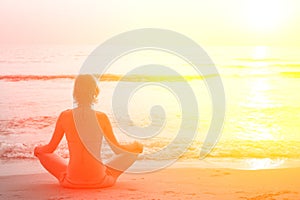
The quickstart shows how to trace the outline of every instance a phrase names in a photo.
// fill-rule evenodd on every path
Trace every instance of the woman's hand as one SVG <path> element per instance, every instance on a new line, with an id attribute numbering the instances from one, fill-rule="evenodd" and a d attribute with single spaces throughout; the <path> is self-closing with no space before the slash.
<path id="1" fill-rule="evenodd" d="M 143 151 L 143 144 L 139 143 L 141 142 L 136 141 L 132 142 L 132 143 L 128 145 L 131 152 L 134 153 L 142 153 Z"/>
<path id="2" fill-rule="evenodd" d="M 135 141 L 134 142 L 124 145 L 121 146 L 125 149 L 123 150 L 125 150 L 132 153 L 142 153 L 143 151 L 143 144 L 139 143 L 141 142 Z"/>
<path id="3" fill-rule="evenodd" d="M 136 153 L 142 153 L 143 151 L 143 144 L 137 141 L 135 141 L 134 143 L 133 141 L 134 151 Z"/>

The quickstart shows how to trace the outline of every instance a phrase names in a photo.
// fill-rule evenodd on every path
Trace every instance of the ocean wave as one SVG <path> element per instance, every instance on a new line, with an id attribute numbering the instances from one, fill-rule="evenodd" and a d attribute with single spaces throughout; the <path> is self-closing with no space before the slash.
<path id="1" fill-rule="evenodd" d="M 232 141 L 220 141 L 214 148 L 208 157 L 213 158 L 234 158 L 238 159 L 257 158 L 269 158 L 273 159 L 280 158 L 286 158 L 290 159 L 295 158 L 300 158 L 300 141 L 278 141 L 264 140 L 260 141 L 240 140 L 236 140 Z M 179 157 L 182 159 L 199 159 L 200 152 L 202 147 L 203 143 L 198 141 L 194 141 L 184 153 Z M 173 149 L 168 149 L 165 155 L 163 155 L 159 158 L 153 158 L 151 154 L 144 156 L 148 159 L 172 159 L 176 156 L 178 156 L 178 152 L 182 151 L 184 144 L 182 141 L 177 144 L 173 145 Z M 159 149 L 168 145 L 165 140 L 164 142 L 160 141 L 161 142 L 154 142 L 150 144 L 146 144 L 146 148 L 150 149 L 152 153 L 159 150 Z"/>
<path id="2" fill-rule="evenodd" d="M 0 80 L 8 81 L 12 82 L 23 81 L 43 80 L 45 81 L 46 80 L 63 79 L 74 79 L 75 77 L 75 75 L 1 75 L 0 78 Z"/>
<path id="3" fill-rule="evenodd" d="M 216 74 L 212 74 L 203 76 L 199 75 L 194 75 L 174 76 L 144 75 L 130 75 L 126 76 L 111 74 L 97 75 L 96 73 L 95 77 L 98 77 L 100 81 L 112 81 L 135 82 L 179 82 L 183 81 L 202 80 L 219 76 Z M 48 81 L 55 80 L 68 79 L 72 80 L 75 79 L 76 75 L 0 75 L 0 80 L 9 82 L 30 81 Z M 265 77 L 280 76 L 286 78 L 300 78 L 300 72 L 294 71 L 284 71 L 280 72 L 258 73 L 242 73 L 224 74 L 220 76 L 230 78 L 256 78 Z M 230 66 L 233 67 L 240 68 L 244 68 L 244 66 Z"/>
<path id="4" fill-rule="evenodd" d="M 0 143 L 0 159 L 4 160 L 19 159 L 33 159 L 35 158 L 33 153 L 34 147 L 40 144 L 21 143 L 1 142 Z M 68 158 L 69 156 L 68 147 L 67 149 L 67 144 L 61 144 L 57 150 L 57 153 L 61 156 L 65 158 Z"/>
<path id="5" fill-rule="evenodd" d="M 274 77 L 291 78 L 300 78 L 300 72 L 292 71 L 284 71 L 282 72 L 276 72 L 258 73 L 244 73 L 232 74 L 228 74 L 222 75 L 222 77 L 231 78 L 263 78 Z"/>
<path id="6" fill-rule="evenodd" d="M 242 141 L 220 141 L 208 156 L 210 158 L 230 158 L 237 159 L 260 158 L 265 158 L 276 159 L 280 158 L 291 159 L 300 159 L 300 141 L 272 141 L 268 140 L 262 141 Z M 183 141 L 173 144 L 171 148 L 167 147 L 171 140 L 165 139 L 160 139 L 154 142 L 143 142 L 145 148 L 143 154 L 140 159 L 149 160 L 164 160 L 177 158 L 185 145 Z M 13 143 L 8 141 L 0 142 L 0 159 L 4 160 L 17 159 L 34 159 L 33 151 L 34 147 L 39 144 L 33 143 Z M 189 147 L 179 158 L 185 160 L 198 160 L 200 152 L 202 146 L 202 142 L 193 142 Z M 68 147 L 66 141 L 60 145 L 56 151 L 56 153 L 65 158 L 69 157 Z M 108 145 L 104 143 L 103 147 L 102 156 L 103 159 L 109 159 L 113 154 Z M 165 153 L 160 155 L 159 157 L 155 157 L 153 153 L 160 151 L 160 150 L 164 149 Z"/>
<path id="7" fill-rule="evenodd" d="M 21 130 L 25 128 L 30 128 L 35 130 L 39 130 L 40 129 L 45 128 L 54 124 L 57 118 L 56 116 L 34 116 L 36 117 L 22 118 L 15 118 L 8 120 L 0 120 L 0 131 L 1 135 L 15 134 L 15 131 L 13 130 Z"/>
<path id="8" fill-rule="evenodd" d="M 99 78 L 101 82 L 102 81 L 117 81 L 138 82 L 160 82 L 164 81 L 173 82 L 187 81 L 194 80 L 202 80 L 205 78 L 211 78 L 217 76 L 217 74 L 212 74 L 204 76 L 196 75 L 173 76 L 169 76 L 149 75 L 123 75 L 107 74 L 101 75 L 95 74 L 94 76 Z M 0 80 L 11 82 L 26 81 L 46 81 L 58 79 L 75 79 L 76 75 L 0 75 Z"/>
<path id="9" fill-rule="evenodd" d="M 280 75 L 284 77 L 291 78 L 300 78 L 300 72 L 281 72 Z"/>

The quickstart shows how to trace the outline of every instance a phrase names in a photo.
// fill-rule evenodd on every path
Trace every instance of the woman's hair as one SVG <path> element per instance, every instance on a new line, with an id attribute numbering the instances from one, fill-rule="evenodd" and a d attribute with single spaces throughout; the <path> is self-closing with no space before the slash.
<path id="1" fill-rule="evenodd" d="M 81 74 L 83 75 L 78 75 L 75 80 L 73 94 L 73 96 L 75 100 L 78 105 L 90 105 L 97 102 L 97 97 L 99 93 L 99 89 L 98 87 L 96 78 L 92 75 L 86 74 Z"/>

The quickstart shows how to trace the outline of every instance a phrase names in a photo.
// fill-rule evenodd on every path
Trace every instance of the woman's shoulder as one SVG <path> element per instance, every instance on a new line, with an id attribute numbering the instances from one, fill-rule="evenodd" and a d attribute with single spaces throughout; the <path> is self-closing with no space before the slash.
<path id="1" fill-rule="evenodd" d="M 72 113 L 72 109 L 67 109 L 65 110 L 64 110 L 60 113 L 63 114 L 68 114 Z"/>
<path id="2" fill-rule="evenodd" d="M 72 113 L 72 109 L 67 109 L 65 110 L 64 110 L 61 112 L 59 117 L 64 117 L 68 116 L 73 115 Z"/>
<path id="3" fill-rule="evenodd" d="M 97 117 L 100 118 L 107 118 L 107 115 L 103 112 L 99 111 L 95 111 Z"/>

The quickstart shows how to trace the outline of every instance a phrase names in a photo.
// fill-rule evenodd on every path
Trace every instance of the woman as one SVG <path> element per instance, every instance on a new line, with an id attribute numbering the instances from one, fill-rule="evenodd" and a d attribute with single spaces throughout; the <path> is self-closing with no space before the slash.
<path id="1" fill-rule="evenodd" d="M 96 79 L 91 75 L 79 75 L 75 80 L 73 96 L 77 104 L 76 108 L 63 111 L 58 118 L 54 132 L 49 144 L 43 146 L 39 146 L 34 149 L 34 154 L 40 161 L 46 170 L 58 179 L 62 186 L 72 188 L 99 188 L 112 186 L 120 175 L 136 161 L 137 155 L 143 151 L 142 144 L 135 142 L 126 145 L 122 145 L 117 141 L 112 129 L 111 124 L 106 114 L 96 111 L 92 109 L 92 104 L 95 103 L 99 92 Z M 111 161 L 104 165 L 101 161 L 101 147 L 103 137 L 105 137 L 113 151 L 117 154 Z M 70 156 L 70 159 L 68 164 L 60 157 L 54 153 L 64 134 L 66 134 Z"/>

